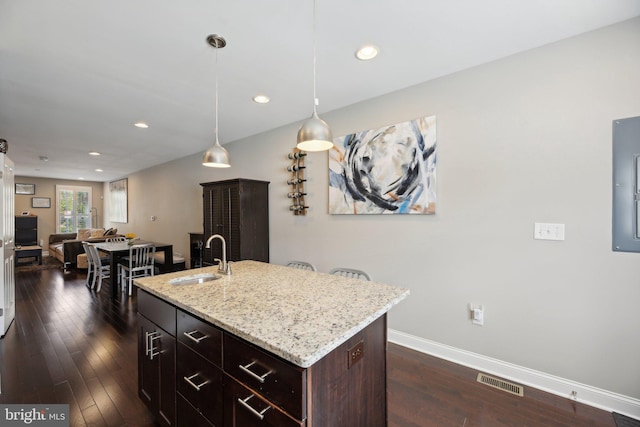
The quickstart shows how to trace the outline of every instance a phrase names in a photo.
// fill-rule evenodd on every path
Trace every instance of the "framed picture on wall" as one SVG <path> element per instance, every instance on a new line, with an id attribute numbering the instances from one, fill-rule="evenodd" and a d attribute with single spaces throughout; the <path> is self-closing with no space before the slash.
<path id="1" fill-rule="evenodd" d="M 50 208 L 51 206 L 51 199 L 48 197 L 32 197 L 31 200 L 32 204 L 32 208 Z"/>
<path id="2" fill-rule="evenodd" d="M 17 183 L 15 183 L 15 194 L 31 195 L 35 194 L 35 184 Z"/>
<path id="3" fill-rule="evenodd" d="M 363 215 L 368 214 L 436 214 L 436 160 L 437 152 L 436 129 L 436 116 L 432 115 L 378 128 L 353 133 L 333 139 L 335 146 L 329 153 L 329 214 Z"/>
<path id="4" fill-rule="evenodd" d="M 128 182 L 127 178 L 115 181 L 109 183 L 110 211 L 110 222 L 127 223 L 128 221 Z"/>

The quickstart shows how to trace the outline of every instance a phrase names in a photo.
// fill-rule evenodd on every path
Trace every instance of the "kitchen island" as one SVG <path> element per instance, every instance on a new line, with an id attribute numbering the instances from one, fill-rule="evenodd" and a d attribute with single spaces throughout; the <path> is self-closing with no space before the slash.
<path id="1" fill-rule="evenodd" d="M 139 279 L 134 282 L 142 292 L 138 291 L 139 329 L 139 394 L 164 425 L 265 426 L 362 426 L 373 427 L 386 425 L 386 313 L 409 294 L 408 290 L 394 286 L 296 269 L 254 261 L 232 263 L 232 276 L 222 275 L 216 280 L 193 284 L 171 284 L 185 277 L 200 277 L 211 273 L 219 275 L 216 266 Z"/>

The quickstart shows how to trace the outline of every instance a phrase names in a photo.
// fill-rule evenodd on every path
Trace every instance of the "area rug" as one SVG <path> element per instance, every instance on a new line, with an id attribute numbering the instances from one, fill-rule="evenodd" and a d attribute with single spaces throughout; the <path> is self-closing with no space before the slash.
<path id="1" fill-rule="evenodd" d="M 637 420 L 618 413 L 613 412 L 613 416 L 617 427 L 640 427 L 640 420 Z"/>
<path id="2" fill-rule="evenodd" d="M 52 269 L 62 269 L 63 265 L 61 262 L 54 257 L 48 256 L 44 256 L 42 261 L 42 265 L 38 264 L 35 260 L 30 264 L 23 261 L 16 266 L 15 271 L 17 272 L 32 271 L 36 271 Z M 29 259 L 28 257 L 24 259 Z"/>

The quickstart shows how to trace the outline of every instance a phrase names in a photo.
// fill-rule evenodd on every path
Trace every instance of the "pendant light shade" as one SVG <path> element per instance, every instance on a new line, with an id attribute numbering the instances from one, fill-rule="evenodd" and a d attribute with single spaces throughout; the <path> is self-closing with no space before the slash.
<path id="1" fill-rule="evenodd" d="M 316 54 L 315 31 L 316 22 L 315 11 L 315 0 L 313 0 L 313 92 L 314 100 L 312 116 L 303 123 L 298 132 L 297 137 L 297 148 L 304 151 L 325 151 L 333 148 L 333 139 L 331 130 L 326 122 L 319 118 L 317 113 L 316 80 Z"/>
<path id="2" fill-rule="evenodd" d="M 226 168 L 230 167 L 230 163 L 228 151 L 223 147 L 221 146 L 219 142 L 216 137 L 216 143 L 211 147 L 204 153 L 203 158 L 202 165 L 209 167 Z"/>
<path id="3" fill-rule="evenodd" d="M 216 61 L 215 65 L 216 69 L 215 90 L 215 144 L 204 153 L 202 164 L 207 167 L 226 168 L 230 167 L 230 161 L 228 151 L 220 145 L 218 138 L 218 71 L 217 50 L 226 47 L 226 40 L 222 37 L 215 34 L 207 36 L 207 41 L 212 47 L 216 48 Z"/>
<path id="4" fill-rule="evenodd" d="M 331 149 L 333 146 L 333 139 L 331 131 L 327 123 L 319 117 L 314 109 L 312 116 L 303 123 L 298 132 L 297 141 L 297 148 L 304 151 L 314 152 L 317 151 L 325 151 Z"/>

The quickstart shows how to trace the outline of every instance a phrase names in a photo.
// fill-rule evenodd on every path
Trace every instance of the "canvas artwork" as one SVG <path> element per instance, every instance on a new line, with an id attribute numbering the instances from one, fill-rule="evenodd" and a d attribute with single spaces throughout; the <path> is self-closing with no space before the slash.
<path id="1" fill-rule="evenodd" d="M 435 214 L 436 203 L 436 116 L 429 116 L 385 127 L 355 133 L 334 139 L 335 146 L 329 153 L 329 210 L 331 214 Z"/>
<path id="2" fill-rule="evenodd" d="M 127 223 L 128 219 L 128 182 L 127 178 L 118 180 L 109 183 L 110 207 L 110 222 Z"/>

